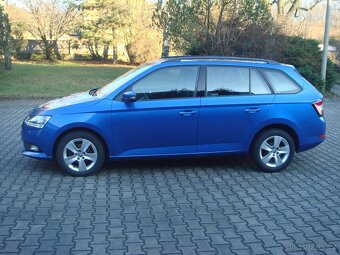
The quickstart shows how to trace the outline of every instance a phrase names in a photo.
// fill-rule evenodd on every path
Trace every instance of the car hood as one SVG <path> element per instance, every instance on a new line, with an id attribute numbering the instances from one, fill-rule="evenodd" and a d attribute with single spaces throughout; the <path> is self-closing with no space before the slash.
<path id="1" fill-rule="evenodd" d="M 33 109 L 30 114 L 35 115 L 42 112 L 46 112 L 52 110 L 69 106 L 79 104 L 84 104 L 84 102 L 87 106 L 89 104 L 98 102 L 99 98 L 97 96 L 93 96 L 89 95 L 88 91 L 84 91 L 86 92 L 82 92 L 69 95 L 64 97 L 51 100 Z"/>

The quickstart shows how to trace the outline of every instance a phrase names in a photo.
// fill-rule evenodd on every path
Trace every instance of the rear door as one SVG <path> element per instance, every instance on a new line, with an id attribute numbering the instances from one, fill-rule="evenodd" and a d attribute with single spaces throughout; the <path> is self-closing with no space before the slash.
<path id="1" fill-rule="evenodd" d="M 245 145 L 250 138 L 252 131 L 264 117 L 272 103 L 274 98 L 273 94 L 261 73 L 254 69 L 248 67 L 226 66 L 208 66 L 206 70 L 206 89 L 205 96 L 201 100 L 201 107 L 198 128 L 198 152 L 237 152 L 245 150 Z"/>

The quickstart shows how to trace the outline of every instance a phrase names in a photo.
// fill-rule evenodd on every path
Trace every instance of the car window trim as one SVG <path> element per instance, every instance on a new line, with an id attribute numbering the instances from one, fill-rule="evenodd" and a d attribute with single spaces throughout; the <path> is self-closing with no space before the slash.
<path id="1" fill-rule="evenodd" d="M 122 97 L 123 93 L 132 89 L 130 88 L 138 82 L 155 72 L 166 68 L 186 67 L 196 67 L 197 69 L 197 73 L 195 85 L 195 89 L 193 95 L 194 96 L 188 97 L 172 98 L 152 99 L 145 100 L 141 101 L 135 101 L 138 102 L 144 102 L 162 100 L 174 100 L 185 99 L 196 98 L 196 97 L 198 86 L 200 76 L 201 66 L 199 65 L 174 65 L 170 66 L 165 66 L 158 68 L 154 70 L 142 77 L 135 81 L 126 88 L 122 90 L 119 94 L 115 96 L 113 100 L 121 102 L 123 102 Z"/>
<path id="2" fill-rule="evenodd" d="M 196 92 L 195 96 L 198 97 L 204 97 L 206 92 L 206 87 L 207 67 L 205 65 L 201 65 L 199 68 L 199 77 L 197 85 Z"/>

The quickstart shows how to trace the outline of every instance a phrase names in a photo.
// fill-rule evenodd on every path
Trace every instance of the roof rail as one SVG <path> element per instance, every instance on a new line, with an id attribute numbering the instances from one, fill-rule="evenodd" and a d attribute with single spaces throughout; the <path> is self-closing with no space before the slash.
<path id="1" fill-rule="evenodd" d="M 216 61 L 214 60 L 223 61 L 238 61 L 243 62 L 241 61 L 248 62 L 259 62 L 269 64 L 278 64 L 280 63 L 272 60 L 257 58 L 238 57 L 214 56 L 170 56 L 172 57 L 168 57 L 164 58 L 164 62 L 168 62 L 185 61 L 205 60 Z"/>

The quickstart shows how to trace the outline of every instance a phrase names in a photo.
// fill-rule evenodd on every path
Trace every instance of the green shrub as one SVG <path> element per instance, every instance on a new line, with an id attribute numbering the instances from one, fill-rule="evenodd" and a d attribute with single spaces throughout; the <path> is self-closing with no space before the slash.
<path id="1" fill-rule="evenodd" d="M 91 60 L 91 56 L 88 54 L 74 54 L 72 58 L 72 60 L 81 61 Z"/>
<path id="2" fill-rule="evenodd" d="M 68 61 L 73 60 L 73 55 L 71 54 L 61 54 L 61 60 L 64 61 Z"/>
<path id="3" fill-rule="evenodd" d="M 336 83 L 336 71 L 334 63 L 329 59 L 328 58 L 327 64 L 326 81 L 325 87 L 325 91 L 331 91 L 331 90 L 334 86 Z"/>
<path id="4" fill-rule="evenodd" d="M 30 60 L 32 55 L 32 53 L 20 52 L 16 54 L 15 55 L 15 59 L 22 61 L 25 60 Z"/>
<path id="5" fill-rule="evenodd" d="M 317 88 L 320 90 L 322 85 L 321 74 L 321 61 L 322 53 L 318 46 L 319 42 L 315 40 L 309 39 L 305 39 L 301 37 L 288 37 L 283 52 L 283 62 L 294 65 L 303 77 L 305 78 Z M 334 67 L 332 61 L 328 59 L 327 68 L 325 90 L 329 92 L 335 84 L 336 78 Z"/>
<path id="6" fill-rule="evenodd" d="M 30 60 L 33 61 L 42 61 L 46 60 L 46 58 L 45 54 L 41 53 L 32 53 L 31 56 Z"/>

